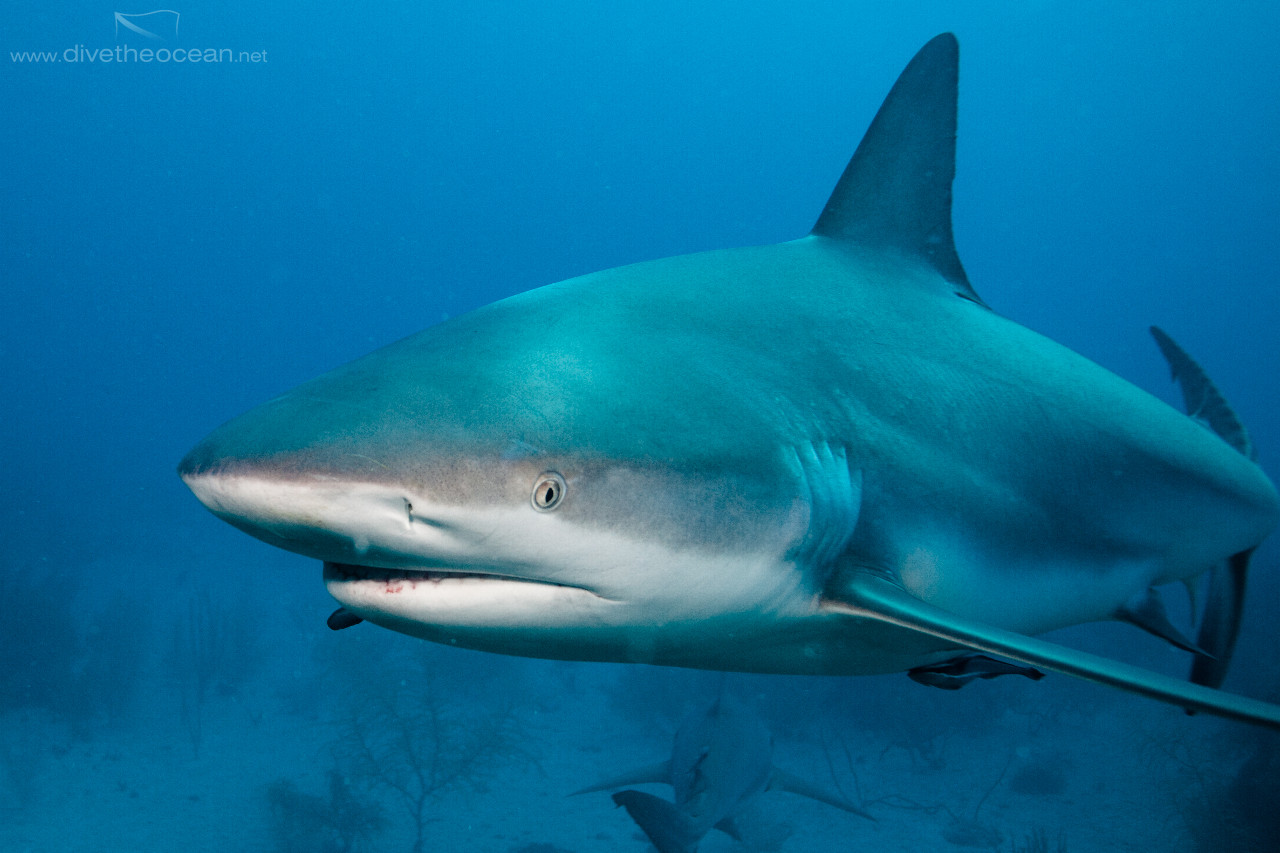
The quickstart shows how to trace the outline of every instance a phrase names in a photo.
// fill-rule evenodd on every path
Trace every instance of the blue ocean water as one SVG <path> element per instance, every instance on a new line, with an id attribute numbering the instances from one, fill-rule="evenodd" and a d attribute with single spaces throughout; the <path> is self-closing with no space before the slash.
<path id="1" fill-rule="evenodd" d="M 322 625 L 331 607 L 312 562 L 273 551 L 209 517 L 173 473 L 178 458 L 216 424 L 316 374 L 428 325 L 522 290 L 604 267 L 695 250 L 775 242 L 806 233 L 900 67 L 934 33 L 956 31 L 963 49 L 954 231 L 973 285 L 992 307 L 1173 401 L 1176 395 L 1145 326 L 1165 326 L 1207 367 L 1251 429 L 1267 472 L 1280 479 L 1280 409 L 1276 405 L 1280 184 L 1280 61 L 1272 45 L 1280 14 L 1271 4 L 943 3 L 572 3 L 199 4 L 151 17 L 96 4 L 8 5 L 3 76 L 0 343 L 4 624 L 0 624 L 0 841 L 16 850 L 257 849 L 343 848 L 335 830 L 306 809 L 336 810 L 330 768 L 359 796 L 386 803 L 384 824 L 352 842 L 366 849 L 410 849 L 412 820 L 377 774 L 344 750 L 375 713 L 352 696 L 423 705 L 405 673 L 438 687 L 431 702 L 461 717 L 450 752 L 467 754 L 467 719 L 499 720 L 483 773 L 440 786 L 427 832 L 430 843 L 499 851 L 645 849 L 609 801 L 559 796 L 661 752 L 682 712 L 714 695 L 717 679 L 699 674 L 510 660 L 431 647 L 366 626 L 332 635 Z M 788 850 L 837 839 L 895 850 L 947 849 L 952 818 L 1001 827 L 1000 849 L 1013 849 L 1041 827 L 1074 849 L 1242 850 L 1250 818 L 1214 825 L 1213 803 L 1247 799 L 1276 764 L 1274 739 L 1055 678 L 1038 685 L 975 684 L 953 698 L 896 679 L 743 679 L 731 682 L 765 714 L 785 755 L 831 786 L 857 776 L 866 799 L 894 794 L 874 825 L 798 806 Z M 1228 687 L 1253 695 L 1275 694 L 1279 555 L 1271 542 L 1256 555 L 1244 630 Z M 1180 672 L 1186 661 L 1127 629 L 1106 627 L 1078 635 L 1090 647 Z M 245 60 L 177 63 L 128 52 L 168 48 Z"/>

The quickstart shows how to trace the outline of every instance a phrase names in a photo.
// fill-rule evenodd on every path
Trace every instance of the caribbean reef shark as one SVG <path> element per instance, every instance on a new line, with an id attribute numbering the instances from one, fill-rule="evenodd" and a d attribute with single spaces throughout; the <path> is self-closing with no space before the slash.
<path id="1" fill-rule="evenodd" d="M 1057 670 L 1180 705 L 1280 728 L 1280 707 L 1220 692 L 1239 623 L 1248 558 L 1280 520 L 1280 500 L 1235 416 L 1199 366 L 1162 332 L 1156 336 L 1189 405 L 1190 418 L 1078 355 L 995 313 L 971 287 L 954 247 L 951 218 L 958 69 L 958 43 L 948 33 L 931 40 L 906 67 L 876 116 L 810 234 L 782 244 L 698 253 L 605 270 L 516 295 L 416 334 L 314 379 L 222 425 L 181 460 L 180 474 L 199 499 L 219 517 L 270 544 L 324 561 L 324 582 L 341 607 L 329 620 L 336 629 L 364 620 L 428 640 L 515 655 L 777 673 L 863 674 L 910 671 L 922 682 L 946 685 L 1005 671 Z M 1062 626 L 1111 619 L 1127 620 L 1193 651 L 1191 683 L 1034 638 Z M 1157 586 L 1210 576 L 1201 630 L 1189 641 L 1165 617 Z"/>
<path id="2" fill-rule="evenodd" d="M 636 790 L 624 790 L 612 796 L 617 805 L 624 807 L 661 853 L 693 853 L 704 836 L 714 827 L 739 840 L 743 839 L 734 820 L 760 794 L 770 790 L 789 791 L 872 820 L 876 819 L 862 809 L 772 765 L 773 739 L 760 717 L 733 699 L 723 695 L 705 711 L 686 720 L 675 735 L 671 759 L 576 791 L 574 795 L 645 783 L 669 784 L 674 791 L 674 803 Z"/>

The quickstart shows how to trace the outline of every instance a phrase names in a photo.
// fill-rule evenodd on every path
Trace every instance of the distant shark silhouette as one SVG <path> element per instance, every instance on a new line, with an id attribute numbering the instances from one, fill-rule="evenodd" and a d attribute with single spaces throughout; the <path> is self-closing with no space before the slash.
<path id="1" fill-rule="evenodd" d="M 865 810 L 779 769 L 772 765 L 773 739 L 759 716 L 724 694 L 703 712 L 688 719 L 677 731 L 670 760 L 615 777 L 576 791 L 574 795 L 645 783 L 669 784 L 674 790 L 674 803 L 633 789 L 613 794 L 613 801 L 626 809 L 661 853 L 693 853 L 704 836 L 714 828 L 743 840 L 733 818 L 761 793 L 771 790 L 789 791 L 875 821 Z"/>
<path id="2" fill-rule="evenodd" d="M 179 473 L 202 502 L 223 519 L 268 543 L 322 560 L 328 590 L 341 604 L 330 626 L 370 622 L 430 640 L 508 654 L 777 673 L 860 674 L 908 671 L 925 683 L 954 687 L 978 676 L 1057 670 L 1180 705 L 1280 728 L 1280 707 L 1218 691 L 1236 639 L 1249 556 L 1278 523 L 1280 502 L 1237 419 L 1202 370 L 1165 334 L 1156 332 L 1193 415 L 1188 418 L 1106 370 L 989 310 L 970 284 L 954 248 L 950 219 L 959 54 L 953 35 L 930 40 L 898 78 L 809 236 L 770 246 L 692 254 L 608 270 L 524 293 L 426 330 L 319 377 L 221 426 L 183 458 Z M 1121 618 L 1194 652 L 1193 684 L 1030 637 L 1056 627 Z M 1193 643 L 1168 623 L 1156 587 L 1211 576 L 1202 626 Z"/>

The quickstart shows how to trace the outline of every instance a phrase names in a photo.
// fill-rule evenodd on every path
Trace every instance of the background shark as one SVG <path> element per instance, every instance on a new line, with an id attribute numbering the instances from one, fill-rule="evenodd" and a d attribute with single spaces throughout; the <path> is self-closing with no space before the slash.
<path id="1" fill-rule="evenodd" d="M 675 257 L 583 276 L 513 297 L 401 341 L 320 377 L 222 426 L 188 454 L 179 467 L 185 481 L 212 512 L 266 542 L 325 561 L 327 588 L 342 605 L 335 628 L 363 619 L 426 639 L 511 654 L 764 672 L 852 674 L 953 667 L 973 648 L 1120 686 L 1192 707 L 1280 726 L 1280 710 L 1035 641 L 1029 635 L 1087 621 L 1123 618 L 1189 646 L 1167 626 L 1154 587 L 1214 572 L 1208 627 L 1197 639 L 1203 659 L 1197 681 L 1215 686 L 1231 650 L 1249 554 L 1275 526 L 1280 513 L 1275 489 L 1251 458 L 1238 425 L 1201 371 L 1173 344 L 1165 347 L 1190 399 L 1211 402 L 1193 421 L 1076 354 L 990 311 L 970 285 L 954 249 L 950 220 L 956 109 L 957 47 L 945 34 L 922 48 L 890 93 L 810 235 L 790 243 Z"/>
<path id="2" fill-rule="evenodd" d="M 628 790 L 612 795 L 616 804 L 625 808 L 661 853 L 692 853 L 706 834 L 714 827 L 742 841 L 734 818 L 758 796 L 768 790 L 789 791 L 875 821 L 865 810 L 779 769 L 772 765 L 773 739 L 763 721 L 755 713 L 724 693 L 711 705 L 682 723 L 675 736 L 670 760 L 624 774 L 575 791 L 574 795 L 645 783 L 667 784 L 673 788 L 674 803 L 639 791 Z"/>

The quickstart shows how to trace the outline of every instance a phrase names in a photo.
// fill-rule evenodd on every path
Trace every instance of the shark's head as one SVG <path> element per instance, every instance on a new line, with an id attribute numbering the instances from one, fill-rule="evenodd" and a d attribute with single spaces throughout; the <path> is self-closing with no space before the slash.
<path id="1" fill-rule="evenodd" d="M 799 468 L 778 455 L 768 420 L 721 375 L 699 374 L 697 359 L 672 357 L 672 328 L 628 320 L 626 310 L 594 312 L 584 306 L 595 289 L 644 292 L 645 280 L 663 268 L 644 265 L 612 273 L 612 282 L 592 276 L 509 300 L 415 335 L 307 383 L 221 426 L 183 458 L 179 472 L 197 497 L 222 519 L 272 545 L 324 561 L 327 589 L 350 613 L 397 631 L 469 647 L 536 656 L 683 662 L 681 627 L 705 633 L 719 619 L 720 633 L 744 630 L 812 597 L 812 582 L 795 567 L 808 525 L 808 509 L 793 485 Z M 575 332 L 575 324 L 590 322 L 590 334 Z"/>

